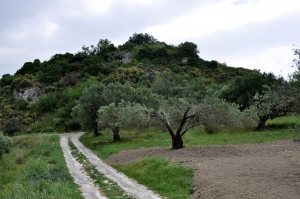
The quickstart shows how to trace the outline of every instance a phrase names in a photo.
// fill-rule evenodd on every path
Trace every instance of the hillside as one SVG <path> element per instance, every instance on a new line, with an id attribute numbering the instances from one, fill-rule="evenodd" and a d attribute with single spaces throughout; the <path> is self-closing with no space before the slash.
<path id="1" fill-rule="evenodd" d="M 184 42 L 176 46 L 167 44 L 157 40 L 149 34 L 135 33 L 124 44 L 117 47 L 106 39 L 101 39 L 98 44 L 89 46 L 83 46 L 81 50 L 74 54 L 69 53 L 53 55 L 49 60 L 42 62 L 37 58 L 32 62 L 26 62 L 14 75 L 4 74 L 0 80 L 0 129 L 9 128 L 11 133 L 26 131 L 28 132 L 51 131 L 66 131 L 75 130 L 80 128 L 79 124 L 71 120 L 70 113 L 80 97 L 83 90 L 93 84 L 101 82 L 105 85 L 112 83 L 119 83 L 123 84 L 128 83 L 135 88 L 152 88 L 159 76 L 171 82 L 170 86 L 172 87 L 171 96 L 185 95 L 183 91 L 188 87 L 192 92 L 196 92 L 210 88 L 220 88 L 235 77 L 248 75 L 251 70 L 240 68 L 233 68 L 217 61 L 207 61 L 199 57 L 198 52 L 197 45 L 191 42 Z"/>

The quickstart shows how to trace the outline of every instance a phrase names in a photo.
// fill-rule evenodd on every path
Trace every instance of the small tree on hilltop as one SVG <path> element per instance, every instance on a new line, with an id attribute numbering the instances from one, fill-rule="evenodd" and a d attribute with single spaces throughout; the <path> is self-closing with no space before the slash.
<path id="1" fill-rule="evenodd" d="M 199 50 L 198 50 L 197 46 L 198 45 L 192 42 L 185 42 L 178 45 L 179 52 L 179 56 L 182 58 L 186 57 L 187 58 L 193 58 L 198 57 Z"/>
<path id="2" fill-rule="evenodd" d="M 134 43 L 138 45 L 146 44 L 151 43 L 149 44 L 157 43 L 157 39 L 156 39 L 151 35 L 147 33 L 143 34 L 144 33 L 134 33 L 133 36 L 131 36 L 127 42 L 132 43 Z"/>

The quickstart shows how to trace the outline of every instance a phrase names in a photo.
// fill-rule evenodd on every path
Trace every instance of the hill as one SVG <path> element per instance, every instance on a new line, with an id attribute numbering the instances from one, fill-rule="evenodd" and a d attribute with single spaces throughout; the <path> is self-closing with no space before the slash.
<path id="1" fill-rule="evenodd" d="M 191 42 L 184 42 L 176 46 L 167 44 L 157 40 L 149 34 L 135 33 L 124 44 L 117 47 L 107 39 L 102 39 L 95 45 L 87 46 L 83 46 L 81 50 L 76 53 L 55 54 L 49 60 L 42 62 L 37 58 L 32 62 L 26 62 L 14 75 L 4 74 L 0 80 L 0 129 L 8 128 L 12 134 L 26 130 L 29 132 L 44 131 L 65 131 L 74 130 L 79 128 L 78 124 L 71 120 L 70 114 L 78 99 L 79 99 L 83 90 L 93 84 L 101 82 L 106 85 L 113 83 L 119 83 L 123 84 L 128 83 L 135 88 L 152 88 L 160 74 L 168 74 L 164 78 L 170 78 L 172 90 L 171 95 L 184 95 L 182 91 L 188 87 L 194 91 L 204 90 L 210 87 L 219 88 L 237 76 L 244 76 L 252 71 L 247 69 L 230 67 L 225 64 L 214 60 L 207 61 L 199 57 L 198 52 L 197 45 Z"/>

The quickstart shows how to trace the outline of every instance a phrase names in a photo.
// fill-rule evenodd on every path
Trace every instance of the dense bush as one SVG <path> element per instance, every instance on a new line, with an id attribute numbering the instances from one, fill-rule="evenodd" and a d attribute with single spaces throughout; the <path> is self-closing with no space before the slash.
<path id="1" fill-rule="evenodd" d="M 50 111 L 54 111 L 54 110 L 56 107 L 58 101 L 54 93 L 49 93 L 48 95 L 41 98 L 38 102 L 37 108 L 39 112 L 43 113 L 44 112 Z"/>
<path id="2" fill-rule="evenodd" d="M 4 125 L 4 133 L 8 135 L 15 135 L 13 134 L 20 131 L 20 127 L 16 118 L 14 117 L 9 119 L 8 119 Z"/>
<path id="3" fill-rule="evenodd" d="M 201 105 L 201 109 L 203 116 L 204 114 L 203 121 L 205 127 L 205 131 L 210 134 L 217 132 L 224 131 L 234 132 L 243 129 L 249 130 L 255 127 L 255 121 L 249 117 L 246 112 L 242 112 L 238 109 L 237 105 L 233 103 L 233 104 L 229 103 L 222 99 L 216 98 L 218 97 L 211 95 L 213 96 L 207 96 L 203 101 Z"/>
<path id="4" fill-rule="evenodd" d="M 24 88 L 33 86 L 33 84 L 34 76 L 29 74 L 25 74 L 24 76 L 20 76 L 16 78 L 12 81 L 11 86 L 16 89 Z"/>
<path id="5" fill-rule="evenodd" d="M 24 110 L 24 111 L 28 109 L 29 105 L 29 103 L 21 97 L 17 99 L 15 103 L 16 103 L 18 110 Z"/>
<path id="6" fill-rule="evenodd" d="M 12 146 L 12 139 L 7 136 L 4 136 L 2 132 L 0 132 L 0 159 L 4 153 L 9 153 Z"/>
<path id="7" fill-rule="evenodd" d="M 0 87 L 3 87 L 7 85 L 10 85 L 13 80 L 13 76 L 12 76 L 9 74 L 4 74 L 0 80 Z"/>
<path id="8" fill-rule="evenodd" d="M 143 34 L 144 33 L 134 33 L 133 36 L 131 36 L 127 42 L 129 43 L 133 43 L 138 45 L 147 44 L 153 44 L 158 42 L 156 38 L 155 38 L 151 35 L 147 33 Z"/>

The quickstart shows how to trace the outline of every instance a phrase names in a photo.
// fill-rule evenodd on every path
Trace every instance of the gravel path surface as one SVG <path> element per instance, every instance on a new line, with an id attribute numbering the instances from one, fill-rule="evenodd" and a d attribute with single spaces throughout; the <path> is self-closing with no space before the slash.
<path id="1" fill-rule="evenodd" d="M 95 166 L 97 170 L 106 176 L 114 181 L 129 195 L 137 199 L 158 199 L 162 198 L 159 195 L 148 189 L 144 186 L 139 184 L 135 181 L 129 178 L 123 174 L 117 171 L 113 168 L 104 163 L 101 159 L 90 150 L 83 145 L 78 139 L 83 133 L 73 133 L 69 134 L 65 134 L 61 135 L 61 145 L 63 149 L 66 161 L 70 170 L 71 174 L 76 176 L 79 175 L 81 180 L 83 174 L 77 174 L 78 172 L 83 173 L 77 170 L 73 170 L 74 165 L 80 165 L 79 163 L 75 163 L 72 161 L 76 161 L 71 155 L 70 149 L 67 144 L 69 137 L 71 140 L 81 153 L 86 156 L 91 163 Z M 86 187 L 90 187 L 86 181 L 84 182 L 73 177 L 75 178 L 75 182 L 81 186 L 80 190 L 84 191 Z M 94 190 L 91 189 L 87 192 L 95 192 L 95 196 L 99 198 L 105 198 L 102 196 L 100 196 L 96 193 L 99 193 L 97 189 L 94 186 Z M 93 196 L 83 196 L 86 198 L 96 198 Z"/>
<path id="2" fill-rule="evenodd" d="M 82 193 L 83 197 L 87 199 L 106 199 L 106 197 L 102 196 L 98 188 L 93 184 L 92 180 L 86 173 L 81 170 L 81 164 L 75 160 L 76 159 L 72 156 L 71 151 L 68 144 L 68 138 L 73 136 L 73 134 L 63 134 L 65 135 L 60 135 L 61 139 L 60 140 L 60 144 L 63 151 L 66 162 L 69 170 L 74 179 L 75 183 L 79 185 L 79 188 Z"/>

